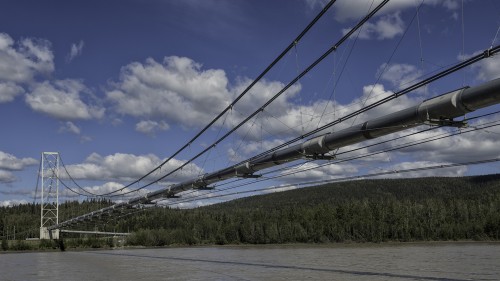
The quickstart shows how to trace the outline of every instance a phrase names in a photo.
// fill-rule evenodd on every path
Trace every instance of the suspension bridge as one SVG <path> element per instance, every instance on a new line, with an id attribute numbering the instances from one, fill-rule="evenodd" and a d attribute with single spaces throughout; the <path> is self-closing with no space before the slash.
<path id="1" fill-rule="evenodd" d="M 135 192 L 160 183 L 210 151 L 231 135 L 258 115 L 327 57 L 334 52 L 352 36 L 390 0 L 384 0 L 347 32 L 342 37 L 273 96 L 264 103 L 256 106 L 254 111 L 243 119 L 215 141 L 184 163 L 151 181 L 151 177 L 200 137 L 231 111 L 244 96 L 291 50 L 301 41 L 304 36 L 336 1 L 330 1 L 323 9 L 265 70 L 224 109 L 201 130 L 158 166 L 134 181 L 115 191 L 99 194 L 92 193 L 77 184 L 62 162 L 58 152 L 46 152 L 42 153 L 39 175 L 41 182 L 40 198 L 41 204 L 40 239 L 57 239 L 61 232 L 126 235 L 126 233 L 119 233 L 79 230 L 83 225 L 103 223 L 136 213 L 165 199 L 176 198 L 187 191 L 204 191 L 212 197 L 248 193 L 265 190 L 265 188 L 221 194 L 217 193 L 238 187 L 220 188 L 223 184 L 244 181 L 246 185 L 271 179 L 263 176 L 283 167 L 287 169 L 309 162 L 321 162 L 325 165 L 337 164 L 355 159 L 355 157 L 339 159 L 340 149 L 411 129 L 420 129 L 416 132 L 412 131 L 401 138 L 437 128 L 449 127 L 458 128 L 460 132 L 436 136 L 415 142 L 409 142 L 399 147 L 391 148 L 395 150 L 462 134 L 472 133 L 500 125 L 497 121 L 468 127 L 468 121 L 491 113 L 466 119 L 466 114 L 495 106 L 500 103 L 500 78 L 472 87 L 462 87 L 422 101 L 417 105 L 393 112 L 338 130 L 333 130 L 333 126 L 352 120 L 364 113 L 419 89 L 462 69 L 493 57 L 500 51 L 500 46 L 486 46 L 482 52 L 440 70 L 406 87 L 372 103 L 364 103 L 361 108 L 315 128 L 283 143 L 236 164 L 177 183 L 164 186 L 156 190 L 139 195 L 91 212 L 59 222 L 59 191 L 61 183 L 73 193 L 84 196 L 98 196 L 106 199 L 118 194 L 131 194 L 127 189 L 146 182 L 133 190 Z M 500 161 L 497 157 L 468 162 L 447 164 L 405 170 L 435 169 L 494 162 Z M 360 177 L 380 176 L 391 172 L 383 172 L 331 180 L 319 180 L 293 184 L 296 186 L 323 183 L 331 181 L 350 180 Z M 66 172 L 65 179 L 70 179 L 79 189 L 70 187 L 63 181 L 62 170 Z M 196 200 L 203 197 L 195 196 L 184 200 Z M 369 146 L 396 140 L 392 138 Z M 387 152 L 383 150 L 372 154 Z M 350 151 L 361 149 L 355 148 Z"/>

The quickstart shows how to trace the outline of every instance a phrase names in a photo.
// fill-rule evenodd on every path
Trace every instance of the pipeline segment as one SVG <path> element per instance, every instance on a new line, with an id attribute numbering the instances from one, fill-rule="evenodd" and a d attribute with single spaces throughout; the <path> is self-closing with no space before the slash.
<path id="1" fill-rule="evenodd" d="M 303 158 L 322 159 L 325 154 L 336 149 L 418 126 L 426 123 L 443 126 L 460 126 L 464 124 L 453 119 L 473 111 L 500 103 L 500 79 L 496 79 L 475 87 L 466 87 L 426 100 L 415 106 L 349 127 L 339 131 L 324 134 L 291 146 L 240 164 L 217 171 L 149 193 L 145 195 L 92 212 L 49 227 L 48 230 L 62 228 L 78 222 L 100 217 L 104 214 L 139 204 L 146 204 L 156 199 L 175 196 L 175 194 L 192 189 L 206 189 L 210 185 L 214 183 L 237 177 L 254 177 L 254 173 L 274 166 L 280 165 Z"/>

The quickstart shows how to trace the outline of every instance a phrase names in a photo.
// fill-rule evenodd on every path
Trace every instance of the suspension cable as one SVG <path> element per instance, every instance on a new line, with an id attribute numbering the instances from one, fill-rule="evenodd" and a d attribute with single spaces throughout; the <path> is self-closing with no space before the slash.
<path id="1" fill-rule="evenodd" d="M 418 141 L 409 142 L 393 148 L 371 153 L 365 154 L 358 156 L 351 157 L 330 162 L 314 167 L 309 168 L 301 170 L 296 170 L 286 174 L 281 174 L 273 177 L 269 177 L 238 185 L 222 189 L 215 190 L 211 192 L 193 197 L 186 198 L 186 200 L 190 200 L 196 197 L 200 197 L 208 194 L 208 195 L 221 192 L 255 183 L 283 177 L 315 169 L 334 164 L 338 164 L 343 162 L 347 162 L 368 157 L 401 149 L 442 139 L 451 137 L 459 134 L 463 134 L 486 129 L 491 127 L 500 126 L 500 124 L 493 124 L 500 122 L 500 121 L 496 120 L 482 125 L 482 127 L 477 127 L 467 131 L 463 132 L 456 132 L 456 133 L 431 137 L 417 142 Z M 425 132 L 435 128 L 439 128 L 443 126 L 437 126 L 430 129 L 423 130 L 415 133 L 407 134 L 405 137 L 411 136 L 416 134 Z M 481 116 L 475 117 L 468 119 L 469 120 L 479 118 L 490 115 L 495 113 L 489 113 Z M 376 145 L 384 143 L 389 141 L 384 141 L 376 144 Z M 397 140 L 403 137 L 397 137 L 392 140 Z M 276 172 L 275 171 L 267 173 L 267 174 Z M 357 150 L 356 148 L 351 151 Z"/>
<path id="2" fill-rule="evenodd" d="M 254 86 L 295 46 L 299 43 L 299 42 L 305 35 L 316 23 L 328 10 L 337 0 L 331 0 L 320 12 L 306 27 L 280 54 L 277 58 L 275 58 L 271 64 L 256 78 L 247 87 L 236 99 L 221 112 L 208 124 L 199 132 L 191 139 L 184 145 L 160 164 L 155 168 L 138 179 L 124 186 L 123 189 L 131 186 L 139 182 L 158 170 L 185 149 L 187 148 L 206 131 L 235 105 L 243 96 L 247 94 L 250 89 Z M 112 194 L 118 191 L 115 191 L 108 194 Z M 204 150 L 203 154 L 208 150 Z M 210 148 L 215 147 L 215 146 L 210 146 Z M 141 189 L 145 187 L 141 187 Z"/>
<path id="3" fill-rule="evenodd" d="M 358 29 L 383 7 L 390 0 L 385 0 L 367 15 L 354 27 L 347 33 L 335 44 L 311 64 L 302 72 L 291 81 L 285 87 L 272 97 L 263 105 L 259 109 L 254 112 L 233 128 L 223 136 L 180 166 L 167 173 L 161 177 L 136 189 L 136 191 L 140 190 L 157 183 L 181 169 L 204 154 L 211 149 L 215 148 L 217 145 L 238 129 L 256 115 L 265 109 L 270 104 L 293 85 L 334 51 L 342 44 Z M 110 195 L 118 192 L 138 182 L 160 168 L 163 164 L 163 163 L 139 179 L 119 189 L 103 195 Z M 188 147 L 192 142 L 188 142 L 183 148 Z M 172 156 L 163 162 L 165 163 L 175 156 Z M 230 105 L 224 113 L 232 107 Z"/>
<path id="4" fill-rule="evenodd" d="M 335 120 L 318 128 L 275 147 L 257 155 L 246 161 L 253 160 L 285 147 L 293 143 L 313 135 L 335 125 L 343 122 L 369 110 L 379 106 L 387 102 L 409 93 L 421 87 L 446 76 L 468 66 L 491 56 L 499 52 L 500 52 L 500 44 L 494 47 L 489 49 L 482 53 L 472 57 L 462 62 L 460 62 L 432 76 L 412 85 L 389 96 L 371 104 Z"/>

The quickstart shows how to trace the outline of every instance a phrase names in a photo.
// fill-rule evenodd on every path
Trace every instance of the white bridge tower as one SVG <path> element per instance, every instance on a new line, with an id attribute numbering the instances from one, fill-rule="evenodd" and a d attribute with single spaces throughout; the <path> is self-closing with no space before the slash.
<path id="1" fill-rule="evenodd" d="M 58 224 L 59 222 L 58 218 L 59 210 L 59 196 L 58 192 L 59 186 L 59 162 L 60 160 L 58 152 L 43 152 L 41 158 L 41 200 L 41 216 L 40 239 L 59 239 L 59 229 L 53 230 L 49 234 L 47 227 Z"/>

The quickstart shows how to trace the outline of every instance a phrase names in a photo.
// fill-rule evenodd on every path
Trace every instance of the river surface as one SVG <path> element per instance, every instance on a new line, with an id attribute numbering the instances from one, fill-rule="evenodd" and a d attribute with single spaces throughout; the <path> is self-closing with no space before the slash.
<path id="1" fill-rule="evenodd" d="M 0 254 L 0 280 L 187 280 L 383 280 L 500 280 L 500 243 L 422 243 L 412 244 L 403 243 L 399 244 L 344 244 L 338 245 L 244 246 L 202 247 L 110 250 L 67 252 L 48 252 Z"/>

